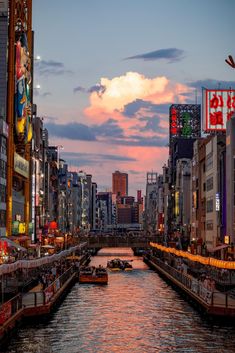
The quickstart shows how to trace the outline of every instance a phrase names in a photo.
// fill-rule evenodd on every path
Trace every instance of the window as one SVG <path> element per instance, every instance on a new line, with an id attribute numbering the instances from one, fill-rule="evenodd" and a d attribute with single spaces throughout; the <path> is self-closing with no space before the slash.
<path id="1" fill-rule="evenodd" d="M 5 204 L 6 200 L 6 190 L 5 186 L 0 184 L 0 202 L 4 202 Z"/>
<path id="2" fill-rule="evenodd" d="M 0 177 L 1 177 L 5 179 L 6 179 L 6 162 L 2 160 L 0 160 Z"/>
<path id="3" fill-rule="evenodd" d="M 2 154 L 6 155 L 7 145 L 7 141 L 5 137 L 4 136 L 0 136 L 0 153 L 4 153 Z"/>
<path id="4" fill-rule="evenodd" d="M 213 221 L 212 220 L 208 220 L 207 222 L 206 220 L 206 230 L 213 230 Z"/>
<path id="5" fill-rule="evenodd" d="M 213 176 L 209 176 L 206 181 L 206 190 L 209 191 L 213 189 Z"/>
<path id="6" fill-rule="evenodd" d="M 212 198 L 208 198 L 206 204 L 206 212 L 208 213 L 213 212 L 213 198 L 211 197 Z"/>
<path id="7" fill-rule="evenodd" d="M 211 153 L 207 155 L 206 158 L 206 171 L 208 171 L 213 168 L 213 154 Z"/>
<path id="8" fill-rule="evenodd" d="M 6 225 L 6 211 L 4 210 L 0 210 L 0 227 L 5 227 Z"/>

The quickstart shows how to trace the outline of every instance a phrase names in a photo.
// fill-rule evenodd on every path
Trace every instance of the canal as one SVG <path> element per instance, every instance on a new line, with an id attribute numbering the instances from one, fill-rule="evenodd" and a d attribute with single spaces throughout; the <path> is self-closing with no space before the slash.
<path id="1" fill-rule="evenodd" d="M 228 325 L 213 324 L 203 318 L 176 292 L 155 272 L 149 269 L 143 262 L 141 258 L 134 257 L 129 249 L 104 249 L 100 255 L 92 258 L 92 265 L 106 265 L 109 259 L 117 257 L 133 260 L 133 271 L 127 272 L 117 272 L 109 273 L 109 282 L 107 286 L 91 285 L 82 285 L 76 284 L 71 290 L 61 305 L 46 322 L 39 322 L 35 320 L 33 324 L 24 325 L 11 340 L 4 352 L 11 353 L 140 353 L 185 353 L 205 353 L 209 352 L 228 353 L 234 353 L 235 341 L 235 328 Z"/>

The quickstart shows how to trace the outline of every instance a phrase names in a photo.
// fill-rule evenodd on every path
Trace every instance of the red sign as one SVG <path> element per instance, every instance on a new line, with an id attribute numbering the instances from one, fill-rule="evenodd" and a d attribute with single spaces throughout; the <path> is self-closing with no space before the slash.
<path id="1" fill-rule="evenodd" d="M 171 111 L 171 116 L 170 129 L 171 135 L 177 135 L 177 112 L 175 108 L 172 108 Z"/>
<path id="2" fill-rule="evenodd" d="M 205 89 L 204 92 L 204 119 L 205 119 L 204 123 L 204 127 L 205 131 L 226 131 L 226 122 L 231 119 L 231 118 L 235 112 L 235 90 L 213 90 Z"/>

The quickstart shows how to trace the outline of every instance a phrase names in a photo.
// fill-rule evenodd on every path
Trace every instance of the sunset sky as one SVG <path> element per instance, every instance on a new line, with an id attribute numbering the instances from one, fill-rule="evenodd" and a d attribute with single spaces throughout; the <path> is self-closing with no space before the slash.
<path id="1" fill-rule="evenodd" d="M 35 32 L 35 57 L 40 54 L 41 60 L 34 63 L 34 88 L 40 83 L 41 89 L 35 89 L 34 100 L 38 108 L 38 115 L 44 118 L 45 127 L 49 130 L 50 144 L 65 146 L 60 155 L 68 162 L 71 170 L 77 171 L 82 170 L 93 175 L 93 181 L 97 182 L 99 191 L 110 189 L 112 172 L 119 170 L 129 174 L 129 194 L 136 196 L 136 189 L 142 189 L 145 194 L 146 173 L 151 170 L 161 173 L 163 164 L 167 162 L 168 154 L 168 118 L 169 106 L 174 103 L 196 103 L 201 101 L 201 88 L 235 88 L 235 71 L 224 61 L 230 53 L 235 58 L 235 29 L 234 22 L 235 0 L 68 0 L 33 0 L 33 28 Z"/>

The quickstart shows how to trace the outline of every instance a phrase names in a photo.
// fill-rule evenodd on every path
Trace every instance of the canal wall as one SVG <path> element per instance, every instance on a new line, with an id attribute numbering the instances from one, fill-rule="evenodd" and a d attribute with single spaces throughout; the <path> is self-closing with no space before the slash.
<path id="1" fill-rule="evenodd" d="M 229 294 L 215 290 L 210 290 L 204 286 L 199 280 L 172 267 L 155 256 L 149 255 L 144 257 L 144 261 L 172 284 L 192 302 L 204 313 L 211 316 L 225 317 L 231 318 L 235 317 L 235 299 L 229 296 Z"/>

